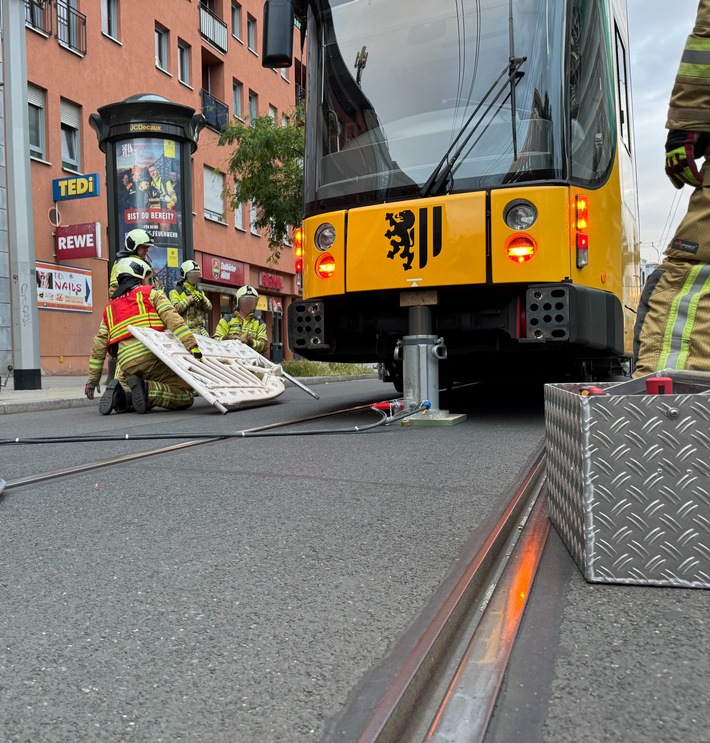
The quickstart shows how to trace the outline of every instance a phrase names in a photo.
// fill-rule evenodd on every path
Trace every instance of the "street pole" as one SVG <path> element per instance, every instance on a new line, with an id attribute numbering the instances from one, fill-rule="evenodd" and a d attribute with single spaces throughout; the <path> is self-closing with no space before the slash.
<path id="1" fill-rule="evenodd" d="M 39 322 L 37 301 L 31 178 L 29 158 L 29 123 L 27 93 L 27 75 L 25 29 L 25 8 L 23 0 L 2 0 L 2 47 L 4 82 L 3 86 L 4 100 L 5 146 L 7 165 L 7 199 L 13 363 L 14 386 L 16 390 L 41 389 Z"/>

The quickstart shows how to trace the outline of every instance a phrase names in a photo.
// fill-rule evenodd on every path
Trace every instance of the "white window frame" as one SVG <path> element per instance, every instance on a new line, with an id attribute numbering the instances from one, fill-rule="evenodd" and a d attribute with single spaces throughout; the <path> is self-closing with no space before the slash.
<path id="1" fill-rule="evenodd" d="M 163 72 L 169 72 L 168 63 L 168 51 L 169 31 L 164 27 L 157 23 L 156 22 L 154 35 L 155 41 L 155 66 Z"/>
<path id="2" fill-rule="evenodd" d="M 249 118 L 250 124 L 254 125 L 253 124 L 255 118 L 258 118 L 259 114 L 259 97 L 257 93 L 249 89 Z M 252 107 L 252 101 L 254 105 Z"/>
<path id="3" fill-rule="evenodd" d="M 257 22 L 255 18 L 248 14 L 247 17 L 247 45 L 249 50 L 255 54 L 258 54 L 256 46 L 257 40 Z"/>
<path id="4" fill-rule="evenodd" d="M 226 223 L 224 217 L 224 189 L 225 177 L 223 173 L 215 172 L 214 168 L 205 165 L 203 172 L 204 198 L 204 215 L 206 219 L 224 224 Z"/>
<path id="5" fill-rule="evenodd" d="M 28 83 L 28 115 L 33 109 L 37 111 L 37 130 L 39 141 L 35 147 L 30 140 L 30 157 L 42 160 L 46 160 L 47 153 L 46 148 L 46 91 L 43 89 Z"/>
<path id="6" fill-rule="evenodd" d="M 79 173 L 81 172 L 81 107 L 71 102 L 60 98 L 61 154 L 62 152 L 62 165 L 63 169 Z M 70 145 L 72 139 L 75 152 L 75 158 L 70 160 Z"/>
<path id="7" fill-rule="evenodd" d="M 191 45 L 181 39 L 178 39 L 178 80 L 182 83 L 191 87 Z"/>
<path id="8" fill-rule="evenodd" d="M 234 224 L 235 228 L 241 231 L 245 232 L 246 230 L 244 226 L 243 211 L 243 203 L 237 203 L 234 208 Z M 237 192 L 239 183 L 235 181 L 235 197 Z"/>
<path id="9" fill-rule="evenodd" d="M 288 68 L 284 67 L 282 68 L 281 69 L 281 76 L 286 82 L 290 82 L 288 76 Z"/>
<path id="10" fill-rule="evenodd" d="M 233 37 L 242 43 L 242 7 L 240 3 L 233 1 L 231 5 L 231 11 L 232 33 Z"/>
<path id="11" fill-rule="evenodd" d="M 278 112 L 277 107 L 276 107 L 269 103 L 268 114 L 276 124 L 278 116 Z"/>
<path id="12" fill-rule="evenodd" d="M 116 41 L 120 41 L 119 30 L 119 0 L 102 0 L 101 4 L 102 24 L 102 33 L 106 36 Z"/>
<path id="13" fill-rule="evenodd" d="M 258 230 L 255 225 L 257 218 L 257 207 L 251 202 L 249 203 L 250 215 L 250 228 L 251 234 L 256 236 L 261 237 L 261 234 Z"/>
<path id="14" fill-rule="evenodd" d="M 243 121 L 243 100 L 244 84 L 234 78 L 232 87 L 233 91 L 232 95 L 234 116 Z"/>

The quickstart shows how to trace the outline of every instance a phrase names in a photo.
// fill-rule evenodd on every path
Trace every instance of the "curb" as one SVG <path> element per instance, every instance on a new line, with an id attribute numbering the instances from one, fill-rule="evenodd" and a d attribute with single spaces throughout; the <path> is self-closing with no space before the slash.
<path id="1" fill-rule="evenodd" d="M 12 402 L 4 403 L 0 401 L 0 416 L 22 413 L 48 411 L 93 406 L 98 404 L 97 400 L 91 401 L 85 398 L 76 398 L 54 399 L 24 402 Z M 296 378 L 307 386 L 339 382 L 358 381 L 378 378 L 376 374 L 363 374 L 359 375 L 314 377 Z M 287 388 L 296 387 L 292 383 L 284 379 L 285 384 Z"/>

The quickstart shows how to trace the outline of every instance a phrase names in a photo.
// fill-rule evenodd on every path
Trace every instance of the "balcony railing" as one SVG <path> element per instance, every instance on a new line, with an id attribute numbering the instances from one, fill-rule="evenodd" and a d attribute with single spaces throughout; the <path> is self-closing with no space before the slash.
<path id="1" fill-rule="evenodd" d="M 295 85 L 295 89 L 296 103 L 297 105 L 305 102 L 306 96 L 306 89 L 302 86 L 297 83 Z"/>
<path id="2" fill-rule="evenodd" d="M 52 21 L 51 0 L 24 0 L 25 12 L 25 24 L 35 30 L 47 35 L 51 35 L 52 29 Z"/>
<path id="3" fill-rule="evenodd" d="M 57 21 L 57 30 L 56 37 L 60 44 L 82 55 L 86 54 L 86 16 L 67 4 L 67 0 L 58 0 L 56 3 Z"/>
<path id="4" fill-rule="evenodd" d="M 228 35 L 229 37 L 227 24 L 204 5 L 199 4 L 200 24 L 200 31 L 201 35 L 222 52 L 227 53 Z"/>
<path id="5" fill-rule="evenodd" d="M 203 89 L 201 92 L 202 100 L 202 111 L 206 121 L 207 126 L 217 131 L 219 131 L 229 123 L 229 110 L 227 105 Z"/>

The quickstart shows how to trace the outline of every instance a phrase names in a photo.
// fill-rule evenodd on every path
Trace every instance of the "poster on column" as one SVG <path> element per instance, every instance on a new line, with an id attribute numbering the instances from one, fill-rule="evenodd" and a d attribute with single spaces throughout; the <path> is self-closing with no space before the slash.
<path id="1" fill-rule="evenodd" d="M 39 309 L 81 312 L 92 313 L 92 275 L 91 270 L 75 267 L 48 263 L 36 261 L 37 302 Z"/>
<path id="2" fill-rule="evenodd" d="M 161 285 L 169 292 L 180 278 L 179 267 L 183 260 L 183 205 L 181 201 L 181 177 L 180 149 L 175 141 L 161 138 L 136 138 L 115 143 L 116 150 L 119 244 L 122 248 L 127 233 L 136 228 L 145 229 L 153 238 L 156 245 L 149 250 L 150 261 Z"/>

